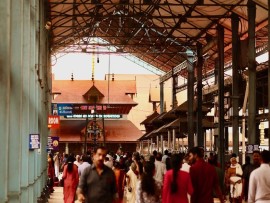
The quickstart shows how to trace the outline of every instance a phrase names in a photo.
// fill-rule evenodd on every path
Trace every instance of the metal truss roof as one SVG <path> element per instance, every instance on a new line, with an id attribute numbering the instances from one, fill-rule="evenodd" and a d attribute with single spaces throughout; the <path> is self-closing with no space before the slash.
<path id="1" fill-rule="evenodd" d="M 49 29 L 51 33 L 51 47 L 52 53 L 67 52 L 82 52 L 106 54 L 113 52 L 117 54 L 122 54 L 129 53 L 165 72 L 168 72 L 186 60 L 185 52 L 190 49 L 196 52 L 196 45 L 198 42 L 202 44 L 204 53 L 208 56 L 204 66 L 204 73 L 210 72 L 213 68 L 214 61 L 217 56 L 216 35 L 216 25 L 222 25 L 225 29 L 225 37 L 224 41 L 225 45 L 225 62 L 229 62 L 231 58 L 232 37 L 231 20 L 232 13 L 238 14 L 240 21 L 239 34 L 242 40 L 247 38 L 248 22 L 247 0 L 48 0 L 48 15 Z M 256 5 L 256 46 L 261 47 L 267 44 L 268 5 L 266 0 L 252 0 Z M 180 74 L 185 76 L 184 72 Z"/>

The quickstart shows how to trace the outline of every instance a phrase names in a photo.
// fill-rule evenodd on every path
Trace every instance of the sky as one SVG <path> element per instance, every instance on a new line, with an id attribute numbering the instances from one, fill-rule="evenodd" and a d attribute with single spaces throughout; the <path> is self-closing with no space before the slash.
<path id="1" fill-rule="evenodd" d="M 92 54 L 79 53 L 71 53 L 57 58 L 57 61 L 55 57 L 52 58 L 52 71 L 56 80 L 70 80 L 71 77 L 72 72 L 74 79 L 83 80 L 87 80 L 92 78 Z M 106 74 L 110 73 L 119 74 L 154 74 L 154 73 L 141 66 L 138 65 L 120 55 L 112 54 L 109 57 L 108 53 L 107 55 L 99 55 L 99 63 L 97 63 L 97 55 L 94 56 L 94 65 L 95 69 L 94 74 L 94 78 L 97 80 L 104 80 Z"/>

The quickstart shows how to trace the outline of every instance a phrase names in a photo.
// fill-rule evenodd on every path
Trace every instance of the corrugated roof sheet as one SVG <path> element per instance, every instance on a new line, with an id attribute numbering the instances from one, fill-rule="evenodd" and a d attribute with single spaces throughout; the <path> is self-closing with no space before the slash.
<path id="1" fill-rule="evenodd" d="M 224 27 L 225 58 L 225 62 L 231 61 L 232 35 L 232 14 L 237 14 L 240 20 L 239 35 L 242 39 L 246 39 L 248 36 L 247 32 L 248 28 L 248 3 L 254 3 L 256 11 L 256 48 L 267 44 L 267 30 L 269 6 L 267 0 L 183 0 L 179 1 L 175 0 L 150 0 L 146 1 L 138 0 L 95 0 L 91 1 L 57 0 L 48 0 L 48 19 L 51 23 L 51 48 L 52 54 L 62 51 L 80 53 L 83 51 L 89 53 L 100 53 L 109 54 L 108 47 L 115 48 L 114 54 L 124 54 L 129 53 L 165 72 L 169 71 L 187 59 L 183 53 L 190 49 L 196 53 L 196 46 L 198 42 L 202 44 L 204 48 L 204 53 L 207 53 L 209 57 L 204 68 L 206 74 L 214 69 L 214 62 L 217 57 L 217 48 L 216 43 L 217 34 L 216 29 L 218 24 Z M 185 68 L 180 74 L 184 76 L 188 75 Z M 103 40 L 93 40 L 98 38 Z"/>

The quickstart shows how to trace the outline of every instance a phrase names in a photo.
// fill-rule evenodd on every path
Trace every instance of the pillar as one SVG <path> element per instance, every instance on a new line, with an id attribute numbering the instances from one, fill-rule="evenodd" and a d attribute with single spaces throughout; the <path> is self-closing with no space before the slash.
<path id="1" fill-rule="evenodd" d="M 161 152 L 163 155 L 164 151 L 164 144 L 163 135 L 159 136 L 161 137 L 161 142 L 160 140 L 161 144 Z"/>
<path id="2" fill-rule="evenodd" d="M 65 145 L 65 153 L 68 154 L 69 154 L 69 143 L 66 142 Z M 86 151 L 85 152 L 86 154 Z"/>
<path id="3" fill-rule="evenodd" d="M 214 133 L 214 129 L 211 129 L 210 132 L 210 151 L 213 151 L 213 141 Z"/>
<path id="4" fill-rule="evenodd" d="M 193 147 L 194 147 L 194 124 L 193 115 L 194 111 L 193 107 L 194 99 L 194 69 L 193 64 L 194 56 L 192 51 L 191 50 L 187 50 L 186 55 L 187 53 L 187 58 L 188 64 L 187 62 L 188 79 L 187 83 L 188 83 L 187 95 L 188 107 L 187 117 L 188 127 L 188 147 L 189 149 Z"/>
<path id="5" fill-rule="evenodd" d="M 1 172 L 0 183 L 0 202 L 36 202 L 42 187 L 42 183 L 45 176 L 47 163 L 46 152 L 42 150 L 29 151 L 29 133 L 40 133 L 45 135 L 41 139 L 43 144 L 42 149 L 45 149 L 47 137 L 47 126 L 45 120 L 47 120 L 47 110 L 43 105 L 45 92 L 39 87 L 37 75 L 36 66 L 40 64 L 41 58 L 47 63 L 49 48 L 44 46 L 42 57 L 40 54 L 39 41 L 39 26 L 42 26 L 40 22 L 44 21 L 44 15 L 40 15 L 39 11 L 44 9 L 42 2 L 33 0 L 4 0 L 0 2 L 0 28 L 0 41 L 0 52 L 1 56 L 0 65 L 1 69 L 0 80 L 0 92 L 1 96 L 0 105 L 1 116 L 0 114 L 1 154 L 1 164 L 0 168 Z M 44 34 L 43 33 L 42 44 L 48 44 Z M 42 66 L 46 71 L 47 67 Z"/>
<path id="6" fill-rule="evenodd" d="M 168 138 L 167 147 L 170 152 L 171 150 L 171 132 L 172 131 L 168 130 Z"/>
<path id="7" fill-rule="evenodd" d="M 148 154 L 150 154 L 150 140 L 148 139 L 147 141 L 148 145 L 147 150 L 148 148 Z"/>
<path id="8" fill-rule="evenodd" d="M 256 143 L 256 63 L 255 56 L 256 58 L 255 47 L 255 27 L 256 9 L 256 5 L 254 1 L 250 0 L 248 0 L 248 37 L 249 35 L 248 42 L 248 59 L 249 87 L 249 91 L 248 112 L 248 143 L 251 144 L 258 144 L 260 143 Z"/>
<path id="9" fill-rule="evenodd" d="M 41 93 L 42 97 L 40 112 L 39 118 L 41 119 L 41 149 L 46 149 L 49 134 L 48 129 L 48 120 L 47 118 L 48 114 L 51 114 L 51 97 L 50 93 L 51 87 L 51 75 L 50 56 L 50 52 L 47 50 L 50 50 L 48 38 L 49 31 L 45 29 L 45 25 L 46 21 L 44 19 L 47 13 L 45 5 L 40 2 L 39 11 L 40 9 L 39 29 L 40 33 L 39 42 L 40 49 L 39 60 L 39 64 L 41 64 L 42 72 L 41 71 L 42 83 L 38 86 Z M 47 154 L 45 151 L 37 150 L 39 156 L 40 162 L 39 171 L 40 177 L 39 188 L 42 190 L 46 184 L 47 176 Z M 40 195 L 41 191 L 37 194 Z"/>
<path id="10" fill-rule="evenodd" d="M 175 129 L 173 129 L 172 138 L 172 152 L 176 151 L 175 150 L 176 144 L 176 134 Z"/>
<path id="11" fill-rule="evenodd" d="M 41 149 L 46 149 L 47 140 L 48 136 L 48 128 L 47 117 L 49 112 L 48 103 L 49 99 L 48 98 L 48 94 L 47 83 L 48 79 L 47 75 L 50 75 L 50 68 L 48 68 L 48 53 L 49 47 L 47 41 L 45 40 L 47 31 L 45 28 L 46 21 L 41 18 L 46 15 L 46 11 L 43 6 L 39 0 L 39 4 L 37 7 L 39 12 L 37 20 L 38 24 L 38 34 L 37 32 L 38 38 L 38 60 L 40 76 L 41 81 L 39 82 L 38 87 L 40 98 L 39 102 L 38 117 L 39 117 L 38 121 L 38 128 L 40 133 L 40 137 L 41 143 L 40 142 Z M 47 158 L 43 152 L 42 154 L 40 149 L 36 151 L 36 156 L 38 161 L 37 166 L 37 176 L 38 180 L 37 193 L 38 197 L 40 196 L 43 188 L 45 184 L 45 176 L 47 172 L 45 163 L 47 163 Z"/>
<path id="12" fill-rule="evenodd" d="M 153 149 L 153 138 L 151 136 L 150 142 L 150 146 L 151 148 L 150 152 L 152 155 Z"/>
<path id="13" fill-rule="evenodd" d="M 239 37 L 238 33 L 239 25 L 239 18 L 237 14 L 233 13 L 232 14 L 232 64 L 232 76 L 233 80 L 232 87 L 232 103 L 233 115 L 232 119 L 233 147 L 233 152 L 238 154 L 239 150 L 239 49 Z"/>
<path id="14" fill-rule="evenodd" d="M 159 153 L 159 136 L 157 134 L 156 139 L 156 149 Z"/>
<path id="15" fill-rule="evenodd" d="M 181 148 L 181 152 L 182 152 L 186 151 L 183 149 L 185 149 L 184 144 L 184 138 L 182 138 L 181 141 L 182 145 Z"/>
<path id="16" fill-rule="evenodd" d="M 22 23 L 21 19 L 23 18 L 23 7 L 22 0 L 11 0 L 11 19 L 10 23 L 11 33 L 11 56 L 10 81 L 9 116 L 9 126 L 8 157 L 7 155 L 8 163 L 8 202 L 20 202 L 20 196 L 21 190 L 20 179 L 21 171 L 20 173 L 21 165 L 20 163 L 21 159 L 21 121 L 22 99 L 22 44 L 23 36 L 22 32 L 23 30 Z M 18 160 L 16 161 L 10 161 L 12 160 Z"/>
<path id="17" fill-rule="evenodd" d="M 31 42 L 30 37 L 30 0 L 24 0 L 23 13 L 23 25 L 24 29 L 23 38 L 23 61 L 22 70 L 23 68 L 22 81 L 23 94 L 22 103 L 22 121 L 21 119 L 22 126 L 22 130 L 21 134 L 22 138 L 21 155 L 22 155 L 21 168 L 21 202 L 29 202 L 28 188 L 29 182 L 29 173 L 28 175 L 29 167 L 29 129 L 30 121 L 29 123 L 30 107 L 30 102 L 29 98 L 30 92 L 30 85 L 29 81 L 30 77 L 30 46 Z"/>
<path id="18" fill-rule="evenodd" d="M 225 151 L 229 151 L 229 132 L 228 127 L 225 127 L 224 136 L 225 140 L 224 138 L 224 145 Z M 239 152 L 235 153 L 238 154 L 238 153 Z"/>
<path id="19" fill-rule="evenodd" d="M 37 108 L 36 110 L 37 103 L 36 90 L 37 86 L 36 65 L 36 15 L 36 5 L 34 0 L 31 0 L 30 3 L 30 37 L 31 41 L 30 48 L 30 79 L 29 77 L 30 92 L 29 99 L 30 97 L 30 102 L 29 123 L 30 121 L 29 130 L 29 134 L 34 133 L 38 133 L 37 125 L 36 123 L 38 118 L 37 115 Z M 36 162 L 35 156 L 35 152 L 36 151 L 33 150 L 29 151 L 29 157 L 28 161 L 29 167 L 28 176 L 29 180 L 29 202 L 36 202 L 35 195 L 36 197 L 34 188 L 35 184 L 35 160 Z"/>
<path id="20" fill-rule="evenodd" d="M 164 84 L 162 81 L 160 84 L 160 113 L 163 113 L 164 109 Z"/>
<path id="21" fill-rule="evenodd" d="M 43 117 L 48 115 L 47 114 L 43 115 L 41 115 L 41 109 L 45 107 L 40 103 L 42 102 L 41 98 L 40 79 L 42 79 L 42 65 L 40 58 L 41 53 L 40 44 L 40 8 L 39 10 L 40 5 L 40 1 L 35 1 L 35 53 L 35 69 L 36 79 L 37 79 L 35 83 L 36 84 L 35 89 L 35 114 L 36 118 L 35 125 L 36 132 L 40 133 L 40 137 L 42 137 L 42 130 L 41 125 Z M 40 182 L 41 184 L 40 177 L 40 168 L 39 170 L 40 164 L 40 155 L 37 150 L 38 149 L 34 150 L 34 156 L 35 162 L 34 169 L 35 173 L 34 178 L 34 201 L 37 201 L 38 195 L 39 197 L 41 192 L 40 189 Z"/>
<path id="22" fill-rule="evenodd" d="M 217 28 L 218 36 L 218 90 L 219 88 L 218 94 L 218 98 L 219 104 L 218 102 L 219 115 L 218 132 L 219 148 L 218 153 L 219 159 L 221 166 L 221 168 L 224 172 L 224 28 L 220 25 L 219 24 Z"/>
<path id="23" fill-rule="evenodd" d="M 204 138 L 202 124 L 202 87 L 203 89 L 202 82 L 202 75 L 203 61 L 202 46 L 199 42 L 197 45 L 197 55 L 198 59 L 197 68 L 197 105 L 197 123 L 196 121 L 197 127 L 197 132 L 198 146 L 203 146 L 204 144 Z"/>
<path id="24" fill-rule="evenodd" d="M 207 147 L 207 143 L 206 130 L 204 130 L 203 133 L 204 139 L 204 143 L 203 148 L 204 146 L 205 151 L 208 151 Z"/>
<path id="25" fill-rule="evenodd" d="M 177 105 L 177 100 L 176 96 L 177 92 L 176 91 L 178 84 L 178 78 L 177 74 L 174 74 L 174 68 L 172 68 L 171 72 L 172 70 L 172 106 L 171 104 L 173 110 Z"/>
<path id="26" fill-rule="evenodd" d="M 0 102 L 0 132 L 1 138 L 0 147 L 1 151 L 0 156 L 1 160 L 0 169 L 1 173 L 0 180 L 0 202 L 7 202 L 7 191 L 8 179 L 7 181 L 8 173 L 8 147 L 7 142 L 8 144 L 9 124 L 9 108 L 10 102 L 9 104 L 10 96 L 10 68 L 11 70 L 10 61 L 10 35 L 11 37 L 10 28 L 10 17 L 11 11 L 10 6 L 10 0 L 2 0 L 0 3 L 0 35 L 0 52 L 1 56 L 0 65 L 1 69 L 0 80 L 0 93 L 1 97 Z"/>

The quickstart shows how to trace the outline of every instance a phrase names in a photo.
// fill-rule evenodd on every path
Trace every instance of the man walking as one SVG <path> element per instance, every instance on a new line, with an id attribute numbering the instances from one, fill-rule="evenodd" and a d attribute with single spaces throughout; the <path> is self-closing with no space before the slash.
<path id="1" fill-rule="evenodd" d="M 85 168 L 89 167 L 91 165 L 88 163 L 88 159 L 89 159 L 87 155 L 82 155 L 82 165 L 81 163 L 78 167 L 78 172 L 80 177 L 81 176 Z"/>
<path id="2" fill-rule="evenodd" d="M 98 146 L 94 151 L 93 158 L 93 164 L 84 169 L 80 178 L 79 184 L 77 190 L 78 200 L 82 202 L 89 203 L 112 203 L 115 197 L 117 191 L 116 188 L 116 181 L 114 173 L 112 169 L 104 165 L 104 160 L 106 156 L 107 152 L 106 148 L 102 146 Z"/>
<path id="3" fill-rule="evenodd" d="M 190 171 L 190 175 L 194 191 L 191 197 L 191 202 L 194 203 L 213 203 L 214 201 L 213 194 L 213 190 L 218 197 L 220 201 L 220 202 L 224 202 L 222 193 L 221 192 L 219 185 L 218 178 L 216 171 L 214 167 L 208 163 L 204 161 L 203 156 L 204 158 L 204 152 L 202 148 L 197 147 L 193 147 L 189 152 L 189 160 L 192 165 L 191 164 Z"/>
<path id="4" fill-rule="evenodd" d="M 164 174 L 165 176 L 166 170 L 166 166 L 165 164 L 161 162 L 162 158 L 162 154 L 158 152 L 156 158 L 154 165 L 155 163 L 155 172 L 154 179 L 159 182 L 163 184 Z"/>
<path id="5" fill-rule="evenodd" d="M 250 177 L 249 183 L 248 202 L 251 203 L 269 203 L 270 201 L 270 165 L 269 167 L 270 159 L 270 152 L 266 150 L 264 150 L 261 154 L 261 163 L 260 167 L 252 171 Z"/>
<path id="6" fill-rule="evenodd" d="M 245 168 L 243 170 L 243 182 L 242 199 L 243 197 L 246 202 L 248 198 L 249 185 L 249 181 L 251 172 L 259 167 L 261 162 L 260 155 L 260 151 L 254 151 L 253 154 L 252 159 L 253 157 L 253 163 L 245 166 Z"/>

